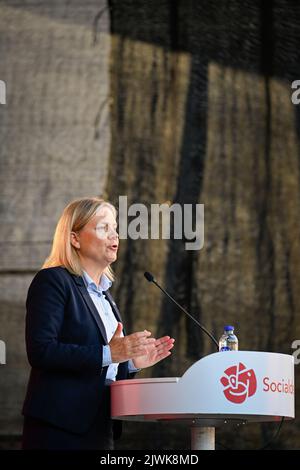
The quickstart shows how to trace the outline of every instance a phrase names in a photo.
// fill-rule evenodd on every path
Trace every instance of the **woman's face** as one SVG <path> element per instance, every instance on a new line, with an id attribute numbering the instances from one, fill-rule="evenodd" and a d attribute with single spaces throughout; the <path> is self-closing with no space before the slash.
<path id="1" fill-rule="evenodd" d="M 111 209 L 107 207 L 104 207 L 99 209 L 89 222 L 77 233 L 75 239 L 72 235 L 72 243 L 79 251 L 79 255 L 82 261 L 86 261 L 102 268 L 106 267 L 112 263 L 117 259 L 117 255 L 119 240 L 117 232 L 117 222 Z"/>

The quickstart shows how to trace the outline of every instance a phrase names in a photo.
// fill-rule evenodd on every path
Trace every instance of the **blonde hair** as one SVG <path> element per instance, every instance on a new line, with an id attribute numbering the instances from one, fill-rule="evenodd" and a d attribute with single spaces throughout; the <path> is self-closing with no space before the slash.
<path id="1" fill-rule="evenodd" d="M 71 243 L 71 232 L 78 232 L 89 222 L 99 208 L 108 207 L 116 217 L 117 213 L 116 208 L 108 202 L 100 198 L 94 197 L 85 197 L 73 201 L 66 206 L 57 224 L 54 236 L 52 247 L 50 254 L 46 259 L 41 269 L 52 267 L 63 266 L 71 273 L 77 275 L 82 275 L 83 273 L 77 249 Z M 114 280 L 114 275 L 110 265 L 103 271 L 110 280 Z"/>

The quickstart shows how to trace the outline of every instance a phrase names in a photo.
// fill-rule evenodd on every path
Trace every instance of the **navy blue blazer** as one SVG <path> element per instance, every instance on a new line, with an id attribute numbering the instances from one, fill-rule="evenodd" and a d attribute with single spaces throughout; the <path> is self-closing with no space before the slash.
<path id="1" fill-rule="evenodd" d="M 29 363 L 32 367 L 25 400 L 22 411 L 24 415 L 39 418 L 49 423 L 71 432 L 84 433 L 89 429 L 103 400 L 105 379 L 108 367 L 102 367 L 102 348 L 108 343 L 104 326 L 93 302 L 89 295 L 81 276 L 72 275 L 65 267 L 54 267 L 40 270 L 35 276 L 29 288 L 26 303 L 27 312 L 26 317 L 26 346 Z M 119 364 L 117 380 L 129 378 L 128 367 L 128 362 Z M 120 313 L 109 292 L 105 291 L 106 296 L 118 321 L 121 321 Z"/>

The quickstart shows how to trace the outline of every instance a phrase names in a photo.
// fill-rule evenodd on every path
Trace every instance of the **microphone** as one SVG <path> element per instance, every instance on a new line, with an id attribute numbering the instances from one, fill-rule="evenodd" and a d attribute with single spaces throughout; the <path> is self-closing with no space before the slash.
<path id="1" fill-rule="evenodd" d="M 216 345 L 218 352 L 219 350 L 219 345 L 217 341 L 211 333 L 202 325 L 184 308 L 163 288 L 157 283 L 154 277 L 151 273 L 145 271 L 144 276 L 147 280 L 148 281 L 153 283 L 178 307 L 188 316 L 200 327 L 202 331 L 206 333 L 214 343 Z"/>

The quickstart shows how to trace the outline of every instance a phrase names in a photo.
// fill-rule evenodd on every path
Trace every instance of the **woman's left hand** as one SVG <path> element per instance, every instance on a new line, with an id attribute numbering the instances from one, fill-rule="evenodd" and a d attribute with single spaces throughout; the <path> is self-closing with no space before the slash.
<path id="1" fill-rule="evenodd" d="M 149 352 L 145 355 L 136 357 L 133 360 L 134 366 L 137 368 L 144 368 L 152 366 L 170 355 L 171 355 L 170 349 L 172 349 L 174 345 L 175 339 L 168 336 L 164 336 L 156 340 L 153 347 L 149 348 Z"/>

